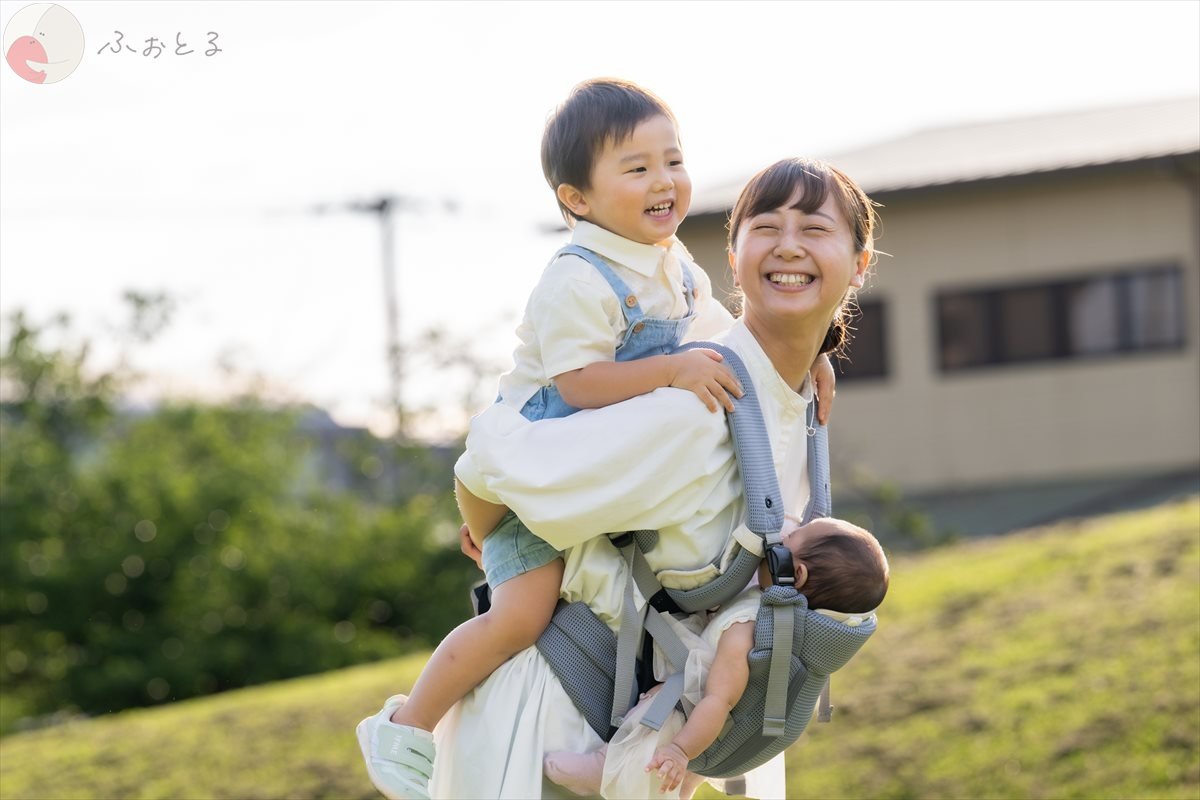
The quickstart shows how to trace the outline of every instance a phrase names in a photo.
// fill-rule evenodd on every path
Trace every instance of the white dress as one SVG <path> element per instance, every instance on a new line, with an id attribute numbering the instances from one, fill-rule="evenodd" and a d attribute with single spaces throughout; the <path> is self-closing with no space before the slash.
<path id="1" fill-rule="evenodd" d="M 708 412 L 693 393 L 666 387 L 619 404 L 533 424 L 502 404 L 492 406 L 473 421 L 467 451 L 456 467 L 457 475 L 477 497 L 507 505 L 539 536 L 567 553 L 561 595 L 566 601 L 583 600 L 615 631 L 620 612 L 626 564 L 600 532 L 645 529 L 659 530 L 659 545 L 646 556 L 663 585 L 689 589 L 715 578 L 729 539 L 744 530 L 742 488 L 724 416 Z M 439 753 L 430 791 L 435 798 L 545 798 L 574 796 L 542 778 L 543 753 L 556 750 L 587 752 L 603 744 L 569 700 L 556 677 L 534 647 L 505 663 L 443 718 L 435 733 Z M 812 392 L 795 393 L 782 379 L 740 319 L 722 339 L 744 359 L 757 389 L 787 512 L 799 517 L 808 501 L 806 411 Z"/>

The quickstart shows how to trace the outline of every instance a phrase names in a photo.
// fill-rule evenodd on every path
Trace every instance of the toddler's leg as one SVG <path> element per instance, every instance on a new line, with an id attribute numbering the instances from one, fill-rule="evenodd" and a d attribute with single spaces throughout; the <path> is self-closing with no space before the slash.
<path id="1" fill-rule="evenodd" d="M 508 511 L 507 506 L 495 504 L 479 499 L 455 477 L 455 493 L 461 517 L 466 524 L 476 546 L 481 548 L 484 539 L 501 521 Z"/>
<path id="2" fill-rule="evenodd" d="M 557 751 L 546 754 L 544 758 L 544 774 L 554 783 L 565 788 L 574 793 L 585 796 L 600 795 L 607 745 L 589 753 L 577 753 L 566 751 Z"/>
<path id="3" fill-rule="evenodd" d="M 680 800 L 690 800 L 698 789 L 705 781 L 705 777 L 689 771 L 686 774 L 680 786 L 679 793 Z"/>
<path id="4" fill-rule="evenodd" d="M 548 625 L 558 599 L 564 568 L 564 561 L 559 557 L 548 564 L 508 580 L 493 590 L 492 605 L 489 611 L 460 625 L 441 642 L 420 675 L 406 703 L 395 711 L 391 718 L 393 722 L 431 731 L 452 705 L 481 683 L 507 659 L 533 645 Z"/>

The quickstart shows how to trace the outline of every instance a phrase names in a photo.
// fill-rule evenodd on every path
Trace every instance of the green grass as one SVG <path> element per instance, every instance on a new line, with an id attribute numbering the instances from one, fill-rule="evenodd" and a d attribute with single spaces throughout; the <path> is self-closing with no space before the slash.
<path id="1" fill-rule="evenodd" d="M 790 798 L 1200 798 L 1200 500 L 1067 524 L 896 560 L 879 631 L 859 656 L 833 678 L 834 723 L 814 724 L 789 754 Z M 375 798 L 360 762 L 352 727 L 388 694 L 410 685 L 423 661 L 418 656 L 147 710 L 136 711 L 0 738 L 0 798 Z"/>

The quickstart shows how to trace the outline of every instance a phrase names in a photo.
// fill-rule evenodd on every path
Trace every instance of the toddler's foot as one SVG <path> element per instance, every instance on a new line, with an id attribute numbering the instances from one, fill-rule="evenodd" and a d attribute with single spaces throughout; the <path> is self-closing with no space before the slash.
<path id="1" fill-rule="evenodd" d="M 357 727 L 356 733 L 371 782 L 388 800 L 429 800 L 428 784 L 432 775 L 435 752 L 432 734 L 417 728 L 393 723 L 390 718 L 397 708 L 407 700 L 406 696 L 398 695 L 388 699 L 380 712 L 363 720 Z"/>
<path id="2" fill-rule="evenodd" d="M 565 788 L 576 794 L 587 796 L 599 795 L 601 787 L 606 747 L 587 753 L 577 753 L 566 751 L 557 751 L 549 753 L 544 757 L 544 773 L 552 782 Z"/>

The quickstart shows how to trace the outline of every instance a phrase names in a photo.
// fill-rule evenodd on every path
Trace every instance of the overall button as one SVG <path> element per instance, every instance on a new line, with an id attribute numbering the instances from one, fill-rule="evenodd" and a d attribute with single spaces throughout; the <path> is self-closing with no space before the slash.
<path id="1" fill-rule="evenodd" d="M 645 327 L 645 322 L 637 322 L 633 327 L 633 333 L 637 334 L 641 332 Z"/>
<path id="2" fill-rule="evenodd" d="M 625 298 L 625 303 L 627 307 L 632 308 L 637 304 L 637 300 L 635 296 L 631 294 Z"/>

